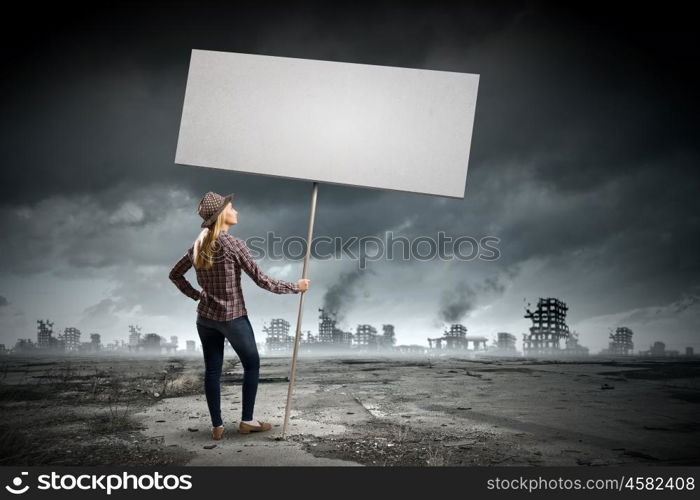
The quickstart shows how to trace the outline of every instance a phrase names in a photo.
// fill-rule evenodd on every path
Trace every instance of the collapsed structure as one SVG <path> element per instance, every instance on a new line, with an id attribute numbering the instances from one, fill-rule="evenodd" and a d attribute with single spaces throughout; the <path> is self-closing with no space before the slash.
<path id="1" fill-rule="evenodd" d="M 269 352 L 284 351 L 289 350 L 292 348 L 294 340 L 293 336 L 289 335 L 290 323 L 284 319 L 280 318 L 273 318 L 268 326 L 266 323 L 263 327 L 263 331 L 266 336 L 266 347 Z"/>
<path id="2" fill-rule="evenodd" d="M 319 307 L 319 314 L 318 335 L 314 336 L 310 331 L 306 331 L 306 338 L 302 337 L 300 341 L 300 349 L 307 352 L 336 351 L 376 351 L 391 348 L 395 342 L 394 325 L 383 323 L 381 335 L 371 324 L 358 324 L 354 333 L 338 328 L 336 314 Z M 264 325 L 263 330 L 266 336 L 265 345 L 268 352 L 286 352 L 292 350 L 296 332 L 290 332 L 290 323 L 282 318 L 273 318 L 269 324 Z"/>
<path id="3" fill-rule="evenodd" d="M 608 348 L 607 353 L 617 355 L 631 355 L 633 352 L 634 345 L 632 340 L 633 332 L 630 328 L 622 326 L 621 327 L 617 327 L 614 333 L 610 333 L 609 337 L 611 341 Z"/>
<path id="4" fill-rule="evenodd" d="M 539 298 L 535 311 L 526 310 L 525 318 L 531 319 L 532 323 L 529 334 L 523 334 L 523 352 L 525 356 L 541 356 L 554 357 L 558 356 L 587 355 L 589 349 L 579 345 L 578 340 L 578 334 L 570 332 L 566 323 L 567 305 L 562 301 L 556 298 Z M 564 339 L 564 348 L 560 343 Z"/>
<path id="5" fill-rule="evenodd" d="M 429 348 L 417 344 L 396 346 L 395 328 L 393 324 L 383 324 L 381 333 L 372 324 L 358 324 L 354 333 L 338 328 L 335 313 L 319 308 L 318 336 L 309 331 L 301 338 L 300 349 L 311 352 L 336 351 L 363 352 L 390 351 L 395 353 L 422 354 L 431 351 L 457 351 L 493 355 L 513 356 L 518 354 L 515 335 L 508 332 L 498 332 L 493 345 L 487 346 L 487 337 L 468 335 L 466 325 L 454 323 L 439 337 L 428 339 Z M 54 336 L 54 323 L 48 320 L 37 320 L 37 339 L 35 344 L 31 339 L 18 339 L 14 348 L 8 349 L 0 343 L 0 354 L 23 353 L 96 352 L 100 351 L 143 352 L 149 354 L 169 354 L 178 351 L 178 336 L 170 336 L 170 342 L 156 333 L 142 334 L 139 325 L 129 325 L 128 342 L 117 340 L 105 346 L 101 344 L 101 334 L 91 333 L 89 342 L 81 342 L 81 331 L 74 327 L 67 327 L 58 336 Z M 566 320 L 568 307 L 561 299 L 551 298 L 539 298 L 535 311 L 526 308 L 525 317 L 533 321 L 528 333 L 523 333 L 523 352 L 525 356 L 555 357 L 560 356 L 588 356 L 589 349 L 580 345 L 578 333 L 569 330 Z M 294 332 L 290 332 L 290 323 L 282 318 L 274 318 L 262 328 L 266 336 L 265 349 L 268 353 L 280 352 L 285 353 L 292 351 L 295 337 Z M 634 354 L 633 331 L 625 326 L 620 326 L 609 334 L 609 347 L 599 352 L 603 355 L 629 356 Z M 637 353 L 643 356 L 680 356 L 679 350 L 667 350 L 664 342 L 656 341 L 648 350 Z M 185 352 L 192 354 L 197 351 L 196 341 L 187 340 Z M 693 347 L 685 347 L 685 357 L 695 357 Z M 229 342 L 224 342 L 224 350 L 233 350 Z"/>
<path id="6" fill-rule="evenodd" d="M 516 336 L 507 332 L 497 332 L 497 340 L 496 349 L 507 352 L 516 352 Z"/>
<path id="7" fill-rule="evenodd" d="M 680 355 L 679 350 L 667 350 L 664 342 L 659 341 L 655 341 L 651 347 L 645 351 L 640 351 L 640 356 L 659 357 L 676 357 Z M 686 348 L 686 355 L 691 356 L 693 355 L 692 348 Z"/>
<path id="8" fill-rule="evenodd" d="M 494 345 L 488 347 L 488 354 L 498 356 L 517 356 L 520 354 L 516 346 L 516 336 L 508 332 L 497 332 L 497 338 Z"/>
<path id="9" fill-rule="evenodd" d="M 166 339 L 155 333 L 148 333 L 142 336 L 140 327 L 136 325 L 129 325 L 129 337 L 128 350 L 131 352 L 142 352 L 150 354 L 159 354 L 161 353 L 170 354 L 178 349 L 178 336 L 170 336 L 170 342 L 165 342 Z"/>
<path id="10" fill-rule="evenodd" d="M 443 337 L 432 338 L 428 338 L 429 346 L 432 350 L 435 342 L 435 349 L 459 350 L 466 351 L 487 351 L 486 343 L 488 339 L 482 336 L 467 336 L 467 328 L 461 324 L 452 324 L 448 330 L 444 332 Z M 445 344 L 443 348 L 443 343 Z M 470 348 L 471 341 L 471 350 Z"/>
<path id="11" fill-rule="evenodd" d="M 90 342 L 81 342 L 81 332 L 78 328 L 72 327 L 66 327 L 63 332 L 55 336 L 53 329 L 54 323 L 48 320 L 37 320 L 37 340 L 35 347 L 41 351 L 54 353 L 61 352 L 82 352 L 99 351 L 101 346 L 100 335 L 96 333 L 90 334 Z M 19 351 L 31 350 L 34 346 L 29 339 L 20 339 L 16 348 Z"/>

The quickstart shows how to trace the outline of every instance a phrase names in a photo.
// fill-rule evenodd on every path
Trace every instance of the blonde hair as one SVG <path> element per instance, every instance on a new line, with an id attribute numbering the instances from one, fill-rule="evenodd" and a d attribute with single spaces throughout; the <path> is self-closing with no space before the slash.
<path id="1" fill-rule="evenodd" d="M 218 249 L 219 244 L 218 239 L 224 223 L 225 211 L 222 211 L 211 226 L 202 230 L 194 242 L 193 247 L 193 262 L 195 269 L 210 269 L 214 262 L 214 257 Z"/>

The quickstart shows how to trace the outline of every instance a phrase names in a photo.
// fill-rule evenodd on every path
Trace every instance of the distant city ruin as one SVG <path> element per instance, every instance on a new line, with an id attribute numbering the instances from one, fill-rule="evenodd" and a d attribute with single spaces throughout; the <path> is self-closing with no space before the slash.
<path id="1" fill-rule="evenodd" d="M 535 310 L 526 309 L 523 317 L 532 321 L 528 333 L 522 333 L 522 353 L 516 346 L 517 336 L 509 332 L 496 332 L 492 339 L 482 335 L 469 335 L 467 327 L 461 323 L 448 324 L 440 336 L 426 338 L 428 345 L 398 344 L 394 324 L 383 324 L 379 327 L 369 324 L 357 324 L 353 332 L 339 328 L 336 313 L 319 307 L 318 326 L 316 335 L 308 330 L 302 332 L 299 348 L 301 353 L 318 354 L 338 353 L 343 354 L 379 353 L 388 354 L 457 354 L 473 356 L 491 356 L 549 358 L 577 358 L 590 356 L 589 349 L 579 343 L 579 333 L 570 330 L 567 324 L 568 305 L 557 298 L 539 298 Z M 11 350 L 0 344 L 0 355 L 19 354 L 106 354 L 155 355 L 194 354 L 202 349 L 195 340 L 187 340 L 183 349 L 179 349 L 178 336 L 170 336 L 169 340 L 154 332 L 144 333 L 139 325 L 129 325 L 128 339 L 102 344 L 100 333 L 89 333 L 89 341 L 81 341 L 81 330 L 70 326 L 54 336 L 54 323 L 48 320 L 37 320 L 37 332 L 36 343 L 29 339 L 19 339 Z M 598 355 L 612 357 L 638 356 L 673 357 L 681 356 L 678 350 L 667 350 L 664 342 L 656 341 L 646 350 L 634 350 L 633 331 L 627 326 L 618 326 L 609 332 L 608 348 L 601 350 Z M 258 345 L 262 354 L 288 356 L 294 348 L 295 333 L 285 318 L 273 318 L 263 326 L 264 341 Z M 685 347 L 684 357 L 694 357 L 693 347 Z M 224 349 L 234 351 L 227 341 Z"/>

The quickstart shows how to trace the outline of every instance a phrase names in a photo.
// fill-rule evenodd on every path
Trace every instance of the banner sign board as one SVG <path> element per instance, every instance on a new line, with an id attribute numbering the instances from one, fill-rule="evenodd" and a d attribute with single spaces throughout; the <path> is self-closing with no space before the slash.
<path id="1" fill-rule="evenodd" d="M 176 153 L 175 163 L 311 181 L 452 197 L 464 198 L 479 78 L 477 74 L 193 49 L 191 56 Z"/>

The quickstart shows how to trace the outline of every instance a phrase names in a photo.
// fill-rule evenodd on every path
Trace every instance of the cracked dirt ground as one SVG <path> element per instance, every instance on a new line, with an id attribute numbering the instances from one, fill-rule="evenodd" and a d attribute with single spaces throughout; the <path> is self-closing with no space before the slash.
<path id="1" fill-rule="evenodd" d="M 403 465 L 612 465 L 624 464 L 673 465 L 700 465 L 700 424 L 698 415 L 700 362 L 694 361 L 614 361 L 554 362 L 517 359 L 473 359 L 453 357 L 299 357 L 287 440 L 281 440 L 290 358 L 263 358 L 254 417 L 273 422 L 272 431 L 245 435 L 236 433 L 241 410 L 240 376 L 222 379 L 222 410 L 226 433 L 220 442 L 210 438 L 210 422 L 204 394 L 165 398 L 135 415 L 147 437 L 160 446 L 181 449 L 190 455 L 189 465 L 357 465 L 380 466 Z"/>

